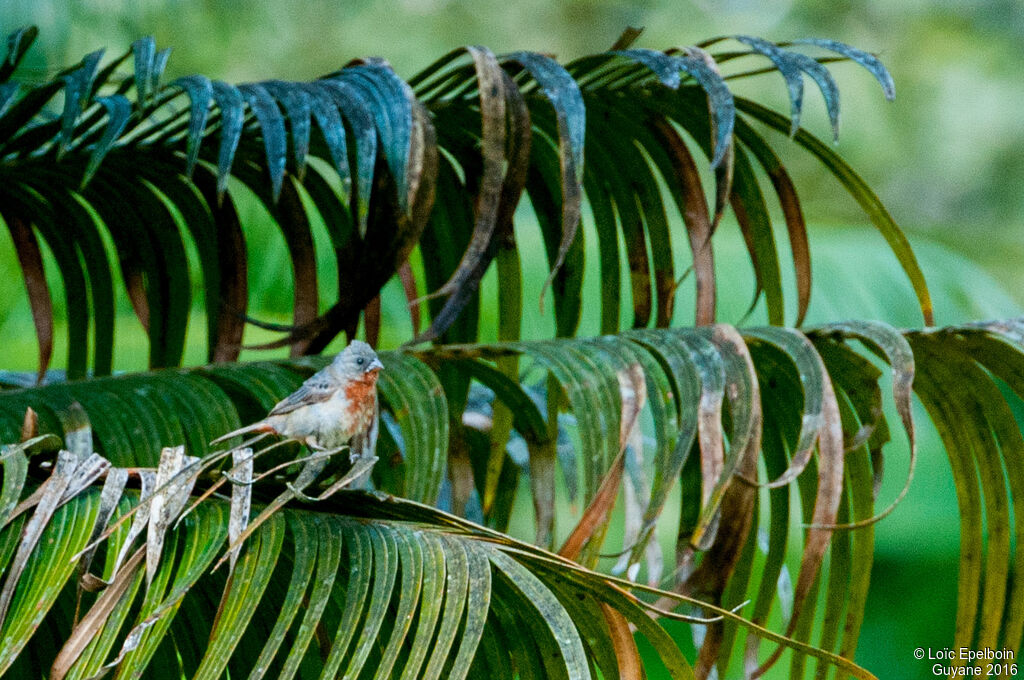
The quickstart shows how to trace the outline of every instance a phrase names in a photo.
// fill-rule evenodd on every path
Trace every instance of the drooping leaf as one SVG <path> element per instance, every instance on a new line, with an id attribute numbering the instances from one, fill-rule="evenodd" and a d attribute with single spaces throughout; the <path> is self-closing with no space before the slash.
<path id="1" fill-rule="evenodd" d="M 178 86 L 188 94 L 191 104 L 187 137 L 188 145 L 186 175 L 191 177 L 197 161 L 206 126 L 210 105 L 213 100 L 213 85 L 209 79 L 201 75 L 193 75 L 180 78 L 171 83 L 171 86 Z"/>
<path id="2" fill-rule="evenodd" d="M 585 103 L 577 83 L 567 71 L 551 58 L 540 54 L 528 52 L 514 52 L 501 58 L 505 62 L 515 62 L 521 65 L 539 85 L 548 103 L 553 107 L 557 122 L 557 135 L 561 173 L 563 235 L 554 264 L 545 285 L 545 289 L 550 284 L 563 263 L 575 237 L 581 216 L 582 206 L 584 167 L 584 146 L 586 123 Z"/>
<path id="3" fill-rule="evenodd" d="M 301 86 L 274 80 L 260 83 L 276 100 L 283 110 L 287 118 L 291 133 L 292 145 L 296 174 L 301 180 L 305 175 L 306 162 L 309 152 L 312 127 L 312 118 L 313 96 Z M 335 113 L 333 109 L 327 107 L 328 111 Z M 345 172 L 349 171 L 346 163 Z M 341 127 L 339 118 L 337 126 Z"/>
<path id="4" fill-rule="evenodd" d="M 911 282 L 920 305 L 925 324 L 933 324 L 933 307 L 924 276 L 905 236 L 877 197 L 857 174 L 828 147 L 806 132 L 800 131 L 793 136 L 797 142 L 820 160 L 844 186 L 854 199 L 858 202 L 889 244 Z M 740 99 L 736 101 L 739 110 L 778 130 L 785 130 L 782 116 L 750 100 Z"/>
<path id="5" fill-rule="evenodd" d="M 160 74 L 155 71 L 156 49 L 156 43 L 152 36 L 148 36 L 135 41 L 132 45 L 132 51 L 134 59 L 135 81 L 136 92 L 140 105 L 144 106 L 148 100 L 150 87 L 156 84 Z"/>
<path id="6" fill-rule="evenodd" d="M 38 28 L 34 26 L 26 26 L 10 33 L 7 37 L 7 48 L 5 57 L 0 67 L 0 82 L 6 82 L 17 67 L 25 54 L 38 36 Z"/>
<path id="7" fill-rule="evenodd" d="M 895 90 L 892 76 L 880 60 L 874 55 L 841 42 L 827 39 L 814 38 L 794 40 L 790 42 L 794 44 L 806 44 L 818 46 L 838 53 L 856 62 L 868 70 L 878 80 L 887 99 L 892 100 L 895 96 Z"/>
<path id="8" fill-rule="evenodd" d="M 382 59 L 363 59 L 312 83 L 260 82 L 237 87 L 197 74 L 160 86 L 169 54 L 144 37 L 122 56 L 101 65 L 97 52 L 48 83 L 27 88 L 5 83 L 6 112 L 0 115 L 0 147 L 19 167 L 47 164 L 46 148 L 63 149 L 66 182 L 127 173 L 148 185 L 134 197 L 155 193 L 181 221 L 203 255 L 211 359 L 237 357 L 246 310 L 240 281 L 245 272 L 243 223 L 235 230 L 228 178 L 236 176 L 272 204 L 283 186 L 289 140 L 297 177 L 309 192 L 272 217 L 279 223 L 320 212 L 346 282 L 338 302 L 321 315 L 304 280 L 289 335 L 276 343 L 291 345 L 293 354 L 316 352 L 342 331 L 355 328 L 360 314 L 414 247 L 435 203 L 430 159 L 442 151 L 465 189 L 481 196 L 470 216 L 451 212 L 452 233 L 471 227 L 472 236 L 451 253 L 462 265 L 448 270 L 437 285 L 449 299 L 425 338 L 438 336 L 476 302 L 479 283 L 495 258 L 504 263 L 500 296 L 506 335 L 528 301 L 505 293 L 514 290 L 516 241 L 511 223 L 524 182 L 545 234 L 560 336 L 574 333 L 581 315 L 584 248 L 578 226 L 583 188 L 588 189 L 598 228 L 604 297 L 603 329 L 618 331 L 618 246 L 612 225 L 620 211 L 639 325 L 652 315 L 659 327 L 671 321 L 676 285 L 663 197 L 648 173 L 656 167 L 677 197 L 698 256 L 700 320 L 709 321 L 713 286 L 711 236 L 695 232 L 703 193 L 691 162 L 684 173 L 671 158 L 685 158 L 687 132 L 708 156 L 716 178 L 710 232 L 714 233 L 729 199 L 735 162 L 736 103 L 719 68 L 735 55 L 714 57 L 699 46 L 665 52 L 631 47 L 583 58 L 563 67 L 546 55 L 518 51 L 490 62 L 482 72 L 466 50 L 452 52 L 404 84 Z M 132 305 L 157 346 L 153 364 L 175 363 L 177 339 L 164 344 L 164 304 L 176 305 L 185 297 L 157 290 L 162 259 L 130 234 L 113 208 L 111 192 L 86 191 L 83 209 L 101 217 L 79 237 L 82 249 L 104 231 L 112 231 Z M 810 295 L 809 259 L 795 191 L 765 145 L 755 145 L 747 144 L 772 177 L 786 214 L 798 275 L 798 318 Z M 810 74 L 822 87 L 834 118 L 838 100 L 823 65 L 780 44 L 743 38 L 780 59 L 784 70 Z M 782 305 L 771 277 L 777 269 L 754 258 L 759 285 L 767 292 L 774 322 Z M 217 259 L 226 276 L 213 275 L 212 239 L 203 224 L 204 212 L 228 229 L 217 232 Z M 882 74 L 873 57 L 840 44 L 818 42 Z M 97 368 L 107 372 L 109 324 L 104 318 L 97 344 Z M 921 296 L 926 294 L 903 243 L 888 234 Z M 68 90 L 61 119 L 47 121 L 44 110 L 60 89 Z M 305 249 L 289 249 L 295 272 L 311 273 Z M 195 169 L 200 160 L 217 174 L 212 196 Z M 624 122 L 613 136 L 595 113 L 603 111 Z M 167 319 L 168 332 L 180 338 L 185 317 L 176 312 Z M 504 101 L 506 126 L 480 111 Z M 30 31 L 11 36 L 12 55 L 35 35 Z M 367 240 L 372 207 L 382 227 Z M 116 68 L 130 57 L 135 72 L 123 77 Z M 591 146 L 592 170 L 583 173 L 584 146 Z M 194 176 L 202 198 L 180 187 Z M 645 271 L 654 279 L 647 297 L 640 283 Z M 87 322 L 91 314 L 84 305 L 68 305 Z M 142 150 L 147 158 L 141 169 L 128 159 Z M 161 246 L 174 245 L 166 228 L 160 228 Z M 306 174 L 307 159 L 313 159 L 318 171 Z M 322 177 L 322 160 L 335 170 Z M 173 260 L 164 272 L 182 271 Z"/>
<path id="9" fill-rule="evenodd" d="M 217 167 L 218 175 L 217 184 L 218 194 L 223 195 L 226 190 L 236 152 L 241 138 L 244 120 L 244 100 L 237 87 L 221 81 L 212 81 L 212 97 L 219 110 L 220 118 L 218 126 L 219 138 L 219 148 L 217 156 Z"/>
<path id="10" fill-rule="evenodd" d="M 260 125 L 266 152 L 266 165 L 271 182 L 271 194 L 275 203 L 280 198 L 286 163 L 287 143 L 284 119 L 274 99 L 262 84 L 252 83 L 239 86 L 239 91 L 245 99 Z"/>
<path id="11" fill-rule="evenodd" d="M 103 49 L 88 54 L 82 61 L 80 67 L 63 77 L 65 97 L 58 148 L 58 156 L 62 156 L 72 141 L 74 135 L 75 127 L 92 87 L 98 66 L 103 54 Z"/>
<path id="12" fill-rule="evenodd" d="M 411 88 L 397 76 L 386 61 L 373 57 L 345 68 L 337 76 L 337 80 L 348 83 L 364 94 L 367 101 L 371 102 L 382 151 L 395 180 L 399 209 L 406 213 L 410 211 L 414 194 L 414 179 L 410 170 L 414 117 L 414 98 Z"/>
<path id="13" fill-rule="evenodd" d="M 108 97 L 101 97 L 96 100 L 107 110 L 108 120 L 107 125 L 102 136 L 95 146 L 81 184 L 85 185 L 98 169 L 100 164 L 126 126 L 131 112 L 131 102 L 126 98 L 119 95 Z"/>

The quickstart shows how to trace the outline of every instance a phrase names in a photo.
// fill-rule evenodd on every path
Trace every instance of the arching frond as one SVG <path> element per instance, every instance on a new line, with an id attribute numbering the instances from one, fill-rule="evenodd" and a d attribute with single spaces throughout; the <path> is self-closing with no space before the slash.
<path id="1" fill-rule="evenodd" d="M 25 280 L 39 342 L 41 376 L 53 354 L 55 282 L 47 280 L 46 259 L 57 263 L 68 321 L 67 376 L 108 375 L 113 364 L 117 298 L 116 268 L 135 314 L 149 337 L 149 365 L 154 368 L 181 364 L 190 309 L 197 303 L 206 314 L 208 359 L 215 362 L 238 358 L 248 317 L 251 271 L 246 245 L 257 230 L 240 216 L 255 203 L 281 233 L 292 269 L 292 322 L 274 345 L 289 345 L 293 356 L 320 352 L 340 332 L 352 333 L 387 281 L 402 269 L 409 298 L 431 297 L 429 328 L 417 330 L 417 340 L 475 341 L 482 333 L 477 316 L 480 281 L 497 260 L 500 339 L 519 339 L 525 301 L 514 213 L 525 195 L 541 228 L 558 336 L 574 336 L 581 316 L 585 225 L 596 235 L 602 285 L 601 328 L 607 334 L 625 327 L 668 326 L 674 318 L 678 284 L 687 268 L 672 248 L 683 228 L 696 281 L 696 322 L 707 325 L 717 318 L 713 236 L 730 205 L 743 234 L 771 324 L 784 322 L 783 276 L 759 166 L 783 208 L 797 279 L 797 326 L 810 300 L 811 270 L 807 232 L 793 180 L 756 125 L 787 131 L 859 200 L 905 268 L 929 323 L 932 304 L 914 255 L 898 227 L 865 184 L 832 150 L 799 127 L 804 73 L 822 89 L 834 128 L 838 125 L 838 89 L 821 60 L 793 50 L 821 46 L 865 65 L 892 96 L 892 80 L 876 58 L 837 42 L 779 45 L 741 35 L 744 51 L 713 54 L 699 47 L 661 51 L 626 46 L 562 65 L 546 55 L 524 52 L 496 55 L 481 46 L 456 50 L 405 82 L 381 59 L 362 59 L 310 82 L 265 81 L 235 85 L 196 75 L 165 81 L 168 53 L 144 38 L 113 60 L 97 51 L 45 83 L 18 83 L 15 67 L 36 35 L 34 29 L 13 33 L 0 84 L 0 215 L 10 231 Z M 730 68 L 764 57 L 783 75 L 792 98 L 789 119 L 731 93 Z M 318 239 L 331 248 L 339 287 L 335 298 L 323 291 L 316 255 Z M 702 156 L 714 177 L 714 190 L 704 191 Z M 621 292 L 628 291 L 632 314 L 620 310 Z M 371 313 L 366 327 L 371 336 L 380 322 Z M 628 282 L 619 275 L 622 261 L 629 266 Z"/>
<path id="2" fill-rule="evenodd" d="M 0 536 L 6 578 L 0 598 L 0 671 L 32 675 L 45 672 L 54 679 L 95 677 L 99 675 L 216 678 L 224 674 L 287 678 L 302 674 L 417 678 L 516 677 L 616 678 L 639 659 L 627 626 L 632 625 L 654 645 L 672 678 L 694 678 L 694 670 L 665 631 L 650 618 L 650 606 L 629 590 L 577 564 L 429 507 L 383 495 L 346 492 L 315 512 L 290 508 L 274 514 L 251 535 L 230 573 L 218 569 L 217 557 L 231 542 L 227 503 L 212 498 L 181 517 L 185 505 L 160 489 L 161 470 L 188 469 L 180 447 L 164 449 L 152 488 L 153 469 L 117 469 L 95 454 L 60 450 L 53 474 L 31 493 L 9 474 L 28 465 L 27 453 L 41 441 L 5 448 L 3 502 L 23 498 L 5 517 Z M 863 678 L 874 677 L 844 659 L 782 638 L 712 605 L 710 621 L 727 617 L 772 640 L 803 650 Z M 23 653 L 37 640 L 40 626 L 60 631 L 59 644 L 39 653 Z M 139 482 L 142 492 L 125 491 L 129 480 Z M 102 477 L 102 489 L 88 487 Z"/>
<path id="3" fill-rule="evenodd" d="M 903 497 L 875 499 L 889 429 L 882 393 L 890 392 L 911 450 L 906 485 L 912 478 L 917 435 L 910 395 L 916 391 L 945 442 L 960 497 L 963 539 L 957 642 L 979 639 L 1011 649 L 1019 646 L 1024 615 L 1015 604 L 1018 527 L 1007 510 L 1018 496 L 1014 447 L 1024 440 L 1014 413 L 1024 395 L 1024 323 L 1020 319 L 923 331 L 898 331 L 877 322 L 843 322 L 803 332 L 775 327 L 738 329 L 723 325 L 690 330 L 635 330 L 620 336 L 436 347 L 429 350 L 383 353 L 382 404 L 386 412 L 373 480 L 379 489 L 448 507 L 488 528 L 475 529 L 537 575 L 560 603 L 570 591 L 538 574 L 560 558 L 505 538 L 523 473 L 528 476 L 535 523 L 525 538 L 583 565 L 621 572 L 660 609 L 678 606 L 665 592 L 644 590 L 644 581 L 727 610 L 748 603 L 740 612 L 748 623 L 775 627 L 795 642 L 849 658 L 855 650 L 869 584 L 874 525 Z M 90 453 L 83 425 L 87 417 L 101 462 L 148 461 L 163 447 L 187 445 L 177 464 L 198 494 L 240 463 L 210 451 L 204 442 L 244 421 L 253 420 L 325 359 L 243 364 L 109 378 L 0 393 L 0 436 L 11 442 L 21 437 L 27 407 L 38 415 L 25 434 L 49 433 L 85 444 L 72 475 L 60 459 L 41 496 L 62 497 L 111 475 Z M 724 675 L 741 648 L 746 673 L 769 667 L 784 649 L 764 646 L 765 632 L 730 620 L 694 626 L 700 654 L 689 662 L 699 678 L 715 666 Z M 394 503 L 334 495 L 313 509 L 466 528 L 462 521 Z M 559 641 L 553 619 L 539 626 L 527 649 L 510 646 L 501 632 L 516 623 L 507 612 L 494 617 L 495 632 L 482 634 L 477 663 L 493 664 L 505 652 L 523 660 Z M 680 515 L 672 567 L 665 570 L 652 531 L 670 504 Z M 4 457 L 4 488 L 20 489 L 40 477 L 18 447 Z M 278 450 L 256 451 L 254 478 L 287 465 L 297 454 Z M 494 580 L 528 590 L 530 580 L 507 562 L 489 555 Z M 332 463 L 301 489 L 306 497 L 334 488 L 345 469 Z M 251 487 L 255 502 L 269 502 L 285 484 L 271 475 Z M 38 531 L 26 525 L 4 544 L 10 558 Z M 602 673 L 613 663 L 590 644 L 580 619 L 572 619 Z M 5 491 L 0 514 L 8 519 L 23 494 Z M 620 495 L 624 520 L 622 532 L 609 530 Z M 802 646 L 791 660 L 793 674 L 808 662 Z M 141 493 L 160 493 L 159 471 Z M 87 542 L 95 522 L 91 518 L 76 540 Z M 620 626 L 604 616 L 611 637 Z M 287 511 L 274 525 L 292 526 Z M 888 365 L 888 385 L 877 365 Z M 786 558 L 798 546 L 799 562 Z M 284 476 L 294 477 L 300 458 Z"/>

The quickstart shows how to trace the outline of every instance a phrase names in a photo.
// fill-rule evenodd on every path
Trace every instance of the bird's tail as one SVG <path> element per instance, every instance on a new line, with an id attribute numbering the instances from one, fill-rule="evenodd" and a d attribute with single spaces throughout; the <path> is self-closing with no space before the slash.
<path id="1" fill-rule="evenodd" d="M 211 441 L 211 445 L 217 444 L 236 436 L 252 432 L 267 433 L 275 433 L 275 429 L 264 421 L 258 421 L 258 422 L 248 425 L 225 434 Z"/>

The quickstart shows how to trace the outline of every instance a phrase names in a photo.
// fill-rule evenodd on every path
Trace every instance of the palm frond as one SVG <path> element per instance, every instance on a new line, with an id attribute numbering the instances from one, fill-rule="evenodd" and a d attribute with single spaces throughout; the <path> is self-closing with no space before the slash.
<path id="1" fill-rule="evenodd" d="M 300 669 L 327 677 L 358 676 L 368 668 L 378 677 L 466 678 L 487 672 L 502 677 L 620 677 L 624 656 L 612 640 L 617 625 L 633 624 L 654 646 L 672 677 L 693 678 L 693 669 L 664 630 L 651 620 L 649 606 L 635 594 L 574 563 L 434 509 L 387 495 L 346 492 L 315 512 L 288 508 L 274 515 L 253 534 L 230 574 L 219 573 L 213 562 L 228 540 L 226 502 L 208 500 L 180 519 L 181 504 L 169 512 L 158 513 L 159 490 L 146 492 L 146 471 L 102 466 L 103 491 L 81 484 L 98 469 L 78 454 L 61 450 L 54 473 L 18 506 L 0 531 L 7 577 L 0 599 L 0 673 L 25 667 L 23 651 L 43 624 L 60 630 L 61 646 L 34 655 L 31 662 L 54 678 L 89 678 L 114 670 L 117 676 L 218 678 L 226 671 L 251 677 L 293 678 Z M 5 482 L 13 465 L 27 466 L 27 450 L 35 441 L 4 450 Z M 811 654 L 864 678 L 874 677 L 835 655 L 808 649 Z M 180 447 L 164 449 L 160 469 L 173 469 L 182 456 Z M 149 515 L 144 544 L 136 548 L 138 518 Z M 5 483 L 4 498 L 22 496 L 30 489 Z M 111 520 L 115 529 L 96 552 L 96 537 Z M 142 494 L 124 488 L 129 478 L 142 482 Z M 753 625 L 753 632 L 804 649 Z M 136 510 L 131 530 L 117 524 Z M 710 606 L 713 613 L 739 620 L 733 613 Z M 152 551 L 154 543 L 167 543 L 162 555 Z"/>
<path id="2" fill-rule="evenodd" d="M 438 346 L 428 350 L 383 353 L 382 404 L 386 411 L 373 481 L 379 489 L 451 508 L 491 529 L 475 529 L 515 553 L 544 556 L 538 566 L 560 559 L 495 533 L 507 529 L 520 474 L 528 474 L 536 521 L 531 539 L 543 550 L 565 540 L 560 552 L 588 568 L 614 569 L 628 576 L 634 588 L 662 597 L 657 606 L 669 609 L 679 604 L 664 591 L 644 590 L 644 582 L 726 610 L 750 600 L 743 621 L 755 626 L 776 622 L 800 647 L 791 662 L 794 673 L 805 664 L 808 647 L 849 657 L 854 651 L 866 601 L 873 547 L 873 526 L 902 499 L 875 499 L 889 430 L 881 395 L 890 391 L 910 444 L 909 485 L 917 437 L 911 402 L 912 386 L 944 439 L 960 496 L 963 538 L 957 642 L 980 639 L 1009 648 L 1019 647 L 1024 612 L 1017 610 L 1014 537 L 1022 537 L 1007 508 L 1020 495 L 1013 448 L 1024 441 L 1014 412 L 1024 391 L 1024 322 L 1016 320 L 901 333 L 878 322 L 847 322 L 801 331 L 773 327 L 738 330 L 724 325 L 688 330 L 635 330 L 619 336 L 528 342 Z M 64 436 L 83 429 L 82 413 L 68 404 L 78 402 L 90 420 L 100 460 L 158 463 L 151 452 L 182 444 L 200 463 L 178 462 L 199 493 L 238 462 L 221 464 L 204 442 L 244 421 L 253 420 L 326 359 L 308 358 L 295 362 L 262 362 L 108 378 L 0 393 L 0 436 L 11 442 L 20 436 L 26 407 L 37 412 L 36 431 Z M 764 650 L 762 630 L 731 619 L 699 627 L 699 656 L 691 663 L 698 678 L 715 666 L 724 674 L 740 648 L 746 673 L 771 666 L 784 649 Z M 495 653 L 528 659 L 554 645 L 543 630 L 526 649 L 515 647 L 501 631 L 516 623 L 503 612 L 479 641 L 478 663 L 496 663 Z M 653 533 L 677 482 L 682 490 L 674 565 L 664 579 Z M 343 508 L 342 513 L 459 526 L 463 521 L 418 507 L 416 516 L 376 514 L 401 504 L 368 505 L 336 496 L 316 508 Z M 25 480 L 39 479 L 17 446 L 4 460 L 4 508 L 10 508 Z M 80 492 L 107 472 L 96 462 L 66 474 L 59 457 L 54 475 Z M 256 476 L 275 467 L 299 470 L 294 451 L 256 455 Z M 304 488 L 312 497 L 335 484 L 344 470 L 332 464 Z M 256 504 L 274 498 L 284 481 L 270 478 L 252 487 Z M 620 494 L 626 519 L 622 539 L 609 540 L 612 511 Z M 518 568 L 491 556 L 494 583 L 517 580 Z M 780 616 L 780 582 L 792 582 L 792 602 Z M 8 539 L 4 554 L 29 554 L 20 539 Z M 884 389 L 876 359 L 889 366 L 892 387 Z M 798 564 L 786 559 L 794 544 L 802 547 Z M 157 495 L 162 485 L 153 479 L 142 492 Z M 559 602 L 566 593 L 542 578 Z M 799 505 L 792 508 L 790 485 L 796 483 Z M 762 527 L 770 538 L 766 547 L 757 542 Z M 795 516 L 806 525 L 800 532 L 790 528 Z M 19 525 L 18 535 L 38 535 Z M 824 625 L 811 625 L 820 611 Z"/>
<path id="3" fill-rule="evenodd" d="M 865 66 L 892 96 L 891 78 L 877 59 L 852 47 L 830 41 L 781 45 L 741 35 L 746 51 L 712 54 L 699 47 L 662 51 L 627 47 L 560 64 L 548 56 L 523 51 L 498 56 L 479 46 L 456 50 L 404 83 L 381 59 L 363 59 L 312 82 L 266 81 L 234 85 L 195 74 L 164 83 L 168 54 L 147 37 L 111 61 L 97 51 L 47 82 L 33 85 L 11 79 L 36 32 L 28 29 L 12 34 L 0 84 L 0 205 L 23 271 L 40 347 L 40 375 L 52 360 L 55 285 L 47 279 L 43 258 L 53 257 L 61 276 L 68 319 L 68 376 L 108 375 L 113 365 L 116 310 L 114 258 L 133 310 L 149 336 L 151 368 L 180 365 L 196 278 L 207 323 L 210 361 L 237 359 L 249 314 L 249 275 L 246 247 L 256 228 L 240 218 L 240 208 L 256 200 L 282 235 L 293 271 L 292 321 L 274 346 L 289 345 L 293 356 L 319 352 L 342 331 L 351 334 L 386 282 L 410 261 L 405 285 L 411 299 L 429 298 L 430 325 L 414 339 L 465 342 L 479 339 L 479 282 L 497 259 L 501 339 L 519 339 L 524 305 L 522 275 L 513 217 L 525 194 L 541 227 L 559 336 L 575 335 L 581 317 L 584 222 L 596 233 L 602 283 L 601 328 L 609 334 L 625 327 L 669 326 L 674 317 L 681 268 L 672 248 L 676 219 L 685 230 L 696 280 L 696 321 L 706 325 L 716 319 L 713 235 L 731 204 L 748 247 L 758 286 L 753 305 L 764 294 L 770 323 L 783 324 L 785 301 L 768 202 L 750 157 L 767 173 L 784 213 L 796 270 L 798 324 L 811 296 L 811 269 L 807 231 L 793 183 L 774 150 L 751 123 L 788 132 L 824 165 L 863 206 L 885 237 L 910 279 L 927 323 L 932 318 L 928 292 L 913 253 L 894 221 L 859 177 L 817 138 L 798 128 L 804 73 L 822 89 L 834 128 L 838 123 L 838 91 L 823 62 L 792 50 L 799 46 L 828 48 Z M 790 119 L 732 94 L 722 69 L 760 55 L 782 73 L 792 95 Z M 315 224 L 325 225 L 338 277 L 337 299 L 326 299 L 317 272 Z M 714 191 L 703 189 L 701 155 L 714 175 Z M 621 292 L 629 290 L 632 317 L 620 310 Z M 676 209 L 670 209 L 658 178 L 667 185 Z M 619 276 L 623 257 L 631 273 L 627 282 Z"/>

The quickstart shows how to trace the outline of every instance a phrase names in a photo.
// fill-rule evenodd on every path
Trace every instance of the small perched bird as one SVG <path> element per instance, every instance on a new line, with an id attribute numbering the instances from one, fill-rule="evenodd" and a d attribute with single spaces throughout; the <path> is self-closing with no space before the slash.
<path id="1" fill-rule="evenodd" d="M 278 403 L 263 420 L 230 432 L 214 440 L 213 445 L 235 436 L 252 432 L 273 434 L 300 441 L 316 450 L 334 449 L 349 444 L 351 459 L 373 453 L 378 425 L 378 401 L 376 387 L 378 375 L 383 366 L 373 349 L 365 342 L 354 340 L 326 367 L 309 378 L 294 392 Z"/>

